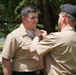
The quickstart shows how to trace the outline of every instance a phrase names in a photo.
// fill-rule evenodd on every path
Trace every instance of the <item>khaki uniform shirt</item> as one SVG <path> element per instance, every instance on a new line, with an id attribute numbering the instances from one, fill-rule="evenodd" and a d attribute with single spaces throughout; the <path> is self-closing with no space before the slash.
<path id="1" fill-rule="evenodd" d="M 76 75 L 76 33 L 72 27 L 68 26 L 69 27 L 64 28 L 61 32 L 51 33 L 44 39 L 39 43 L 38 44 L 36 48 L 36 50 L 39 55 L 43 55 L 46 54 L 46 59 L 47 71 L 48 75 Z"/>
<path id="2" fill-rule="evenodd" d="M 8 35 L 2 52 L 2 57 L 3 57 L 10 60 L 12 59 L 12 66 L 14 71 L 27 72 L 39 70 L 43 69 L 43 66 L 42 59 L 41 59 L 36 55 L 34 56 L 30 54 L 30 46 L 33 39 L 26 31 L 23 25 L 21 25 L 21 26 L 12 32 Z"/>

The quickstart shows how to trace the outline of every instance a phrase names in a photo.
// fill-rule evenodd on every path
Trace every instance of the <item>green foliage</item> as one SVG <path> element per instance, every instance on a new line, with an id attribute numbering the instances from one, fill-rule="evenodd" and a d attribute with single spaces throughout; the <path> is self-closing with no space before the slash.
<path id="1" fill-rule="evenodd" d="M 56 32 L 58 29 L 58 25 L 55 25 Z"/>
<path id="2" fill-rule="evenodd" d="M 40 29 L 44 29 L 44 25 L 40 24 L 37 24 L 37 27 Z"/>
<path id="3" fill-rule="evenodd" d="M 21 9 L 24 5 L 28 5 L 32 4 L 33 5 L 38 9 L 39 15 L 39 24 L 43 24 L 39 26 L 41 27 L 43 25 L 45 30 L 48 32 L 55 31 L 56 29 L 58 14 L 58 13 L 60 10 L 60 5 L 66 3 L 67 3 L 71 4 L 76 5 L 76 0 L 0 0 L 0 37 L 5 36 L 10 32 L 19 26 L 19 25 L 21 21 L 20 11 Z"/>

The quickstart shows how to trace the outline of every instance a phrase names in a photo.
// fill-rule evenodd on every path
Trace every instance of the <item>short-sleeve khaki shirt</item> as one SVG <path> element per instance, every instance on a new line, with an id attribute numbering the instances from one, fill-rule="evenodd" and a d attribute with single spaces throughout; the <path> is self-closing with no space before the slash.
<path id="1" fill-rule="evenodd" d="M 30 49 L 29 51 L 31 43 L 33 39 L 26 31 L 26 30 L 22 24 L 21 24 L 19 28 L 18 28 L 12 32 L 7 36 L 3 50 L 1 56 L 2 54 L 2 58 L 3 57 L 10 60 L 12 59 L 12 66 L 14 71 L 27 72 L 39 70 L 43 69 L 43 66 L 42 59 L 37 56 L 38 55 L 32 56 L 30 53 Z"/>
<path id="2" fill-rule="evenodd" d="M 42 55 L 46 54 L 46 59 L 47 71 L 48 75 L 76 75 L 76 33 L 74 29 L 74 28 L 71 27 L 71 26 L 67 26 L 69 27 L 64 28 L 61 32 L 51 33 L 44 39 L 39 43 L 38 44 L 36 48 L 36 50 L 38 54 L 38 55 Z"/>

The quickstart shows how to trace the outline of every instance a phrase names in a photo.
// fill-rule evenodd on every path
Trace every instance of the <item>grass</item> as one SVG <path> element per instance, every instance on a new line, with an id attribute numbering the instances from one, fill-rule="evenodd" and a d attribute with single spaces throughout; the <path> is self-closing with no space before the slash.
<path id="1" fill-rule="evenodd" d="M 0 74 L 2 71 L 2 64 L 0 64 Z M 0 42 L 0 46 L 3 46 L 4 44 L 4 42 Z M 0 48 L 0 54 L 2 49 L 3 48 Z"/>
<path id="2" fill-rule="evenodd" d="M 0 42 L 0 46 L 4 46 L 4 42 Z M 2 47 L 0 47 L 0 54 L 2 50 Z"/>
<path id="3" fill-rule="evenodd" d="M 1 54 L 1 50 L 0 52 Z"/>
<path id="4" fill-rule="evenodd" d="M 4 42 L 0 42 L 0 46 L 3 46 L 4 44 Z"/>

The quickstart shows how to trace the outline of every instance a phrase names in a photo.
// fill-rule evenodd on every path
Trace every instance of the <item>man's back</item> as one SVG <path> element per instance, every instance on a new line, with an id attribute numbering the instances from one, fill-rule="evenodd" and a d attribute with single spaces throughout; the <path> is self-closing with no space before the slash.
<path id="1" fill-rule="evenodd" d="M 76 64 L 76 34 L 74 30 L 72 30 L 74 29 L 70 27 L 66 27 L 65 29 L 60 32 L 54 33 L 49 35 L 50 38 L 54 39 L 54 41 L 53 45 L 50 44 L 49 52 L 50 53 L 46 54 L 46 61 L 48 61 L 47 63 L 48 65 L 47 66 L 48 72 L 50 69 L 50 71 L 49 75 L 73 75 L 70 73 L 76 73 L 76 66 L 75 68 Z M 52 48 L 51 50 L 50 52 L 50 48 Z M 52 34 L 52 38 L 51 36 Z M 50 40 L 51 42 L 51 39 Z"/>

